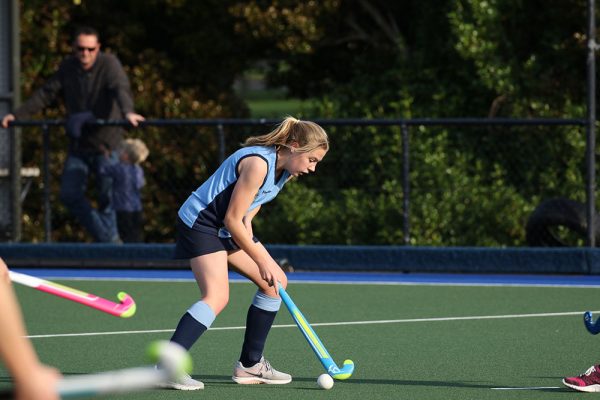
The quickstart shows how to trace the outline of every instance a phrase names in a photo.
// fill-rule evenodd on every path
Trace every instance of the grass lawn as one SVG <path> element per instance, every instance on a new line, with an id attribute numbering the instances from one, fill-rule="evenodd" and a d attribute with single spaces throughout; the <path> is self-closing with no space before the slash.
<path id="1" fill-rule="evenodd" d="M 279 119 L 289 115 L 296 117 L 303 116 L 309 116 L 314 115 L 313 108 L 314 110 L 316 102 L 313 100 L 305 100 L 294 98 L 287 98 L 284 91 L 268 89 L 269 90 L 261 90 L 251 91 L 241 94 L 242 98 L 246 101 L 251 112 L 251 118 L 256 118 Z"/>

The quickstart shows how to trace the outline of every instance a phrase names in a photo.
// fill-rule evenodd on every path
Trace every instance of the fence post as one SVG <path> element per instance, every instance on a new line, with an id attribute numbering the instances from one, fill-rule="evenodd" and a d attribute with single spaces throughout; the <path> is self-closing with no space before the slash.
<path id="1" fill-rule="evenodd" d="M 12 225 L 13 224 L 11 239 L 17 242 L 21 241 L 22 233 L 22 203 L 21 194 L 22 190 L 21 171 L 21 129 L 17 127 L 8 129 L 10 137 L 9 141 L 11 154 L 10 155 L 10 181 Z"/>
<path id="2" fill-rule="evenodd" d="M 588 41 L 587 64 L 587 116 L 586 155 L 587 173 L 586 192 L 587 201 L 586 205 L 588 226 L 587 235 L 587 243 L 589 247 L 595 247 L 595 227 L 596 223 L 595 190 L 596 186 L 595 181 L 595 149 L 596 145 L 595 130 L 596 117 L 595 80 L 595 75 L 596 71 L 595 64 L 595 53 L 597 45 L 595 39 L 596 34 L 595 17 L 595 0 L 588 0 Z"/>
<path id="3" fill-rule="evenodd" d="M 219 123 L 217 126 L 218 139 L 219 147 L 219 163 L 222 163 L 225 159 L 225 136 L 223 124 Z"/>
<path id="4" fill-rule="evenodd" d="M 409 160 L 410 156 L 409 141 L 409 130 L 406 123 L 402 123 L 401 127 L 403 168 L 402 177 L 403 199 L 403 236 L 405 245 L 410 245 L 410 223 L 409 219 L 410 215 L 409 211 L 410 199 L 410 169 Z"/>
<path id="5" fill-rule="evenodd" d="M 49 127 L 46 123 L 41 126 L 43 134 L 43 176 L 44 198 L 44 224 L 45 242 L 51 242 L 51 216 L 50 193 L 50 140 Z"/>
<path id="6" fill-rule="evenodd" d="M 0 182 L 0 203 L 3 207 L 0 211 L 0 241 L 20 241 L 22 232 L 21 217 L 21 204 L 20 200 L 21 188 L 21 181 L 20 177 L 21 165 L 20 129 L 13 126 L 6 129 L 0 128 L 0 166 L 4 170 Z M 0 118 L 11 112 L 20 102 L 20 74 L 19 14 L 19 0 L 7 0 L 0 3 Z"/>

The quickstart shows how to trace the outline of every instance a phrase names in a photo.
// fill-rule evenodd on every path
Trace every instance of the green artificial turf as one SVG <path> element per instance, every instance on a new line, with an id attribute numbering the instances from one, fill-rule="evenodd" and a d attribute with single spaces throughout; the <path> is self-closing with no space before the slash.
<path id="1" fill-rule="evenodd" d="M 318 389 L 315 378 L 324 371 L 283 305 L 269 338 L 265 354 L 275 367 L 294 375 L 293 383 L 281 386 L 246 386 L 233 384 L 230 377 L 243 340 L 245 315 L 255 289 L 248 283 L 231 283 L 230 304 L 191 351 L 195 366 L 193 376 L 203 381 L 207 387 L 201 392 L 182 392 L 158 389 L 147 392 L 105 397 L 131 399 L 262 399 L 564 399 L 578 398 L 582 395 L 561 387 L 562 377 L 581 373 L 591 365 L 600 362 L 599 338 L 586 332 L 582 322 L 582 311 L 600 309 L 600 290 L 592 288 L 440 286 L 423 285 L 327 284 L 291 283 L 288 291 L 339 366 L 348 357 L 356 363 L 355 373 L 349 380 L 336 383 L 330 391 Z M 116 292 L 127 291 L 136 301 L 139 310 L 131 319 L 121 319 L 29 288 L 17 287 L 30 336 L 43 361 L 59 368 L 67 376 L 145 365 L 145 349 L 151 341 L 169 338 L 181 315 L 200 296 L 194 282 L 156 282 L 76 280 L 58 282 L 117 301 Z M 9 375 L 2 369 L 0 373 L 0 387 L 10 387 Z M 570 313 L 576 315 L 540 316 L 527 314 Z M 498 390 L 493 388 L 532 388 L 542 389 Z M 75 336 L 38 337 L 68 333 Z"/>

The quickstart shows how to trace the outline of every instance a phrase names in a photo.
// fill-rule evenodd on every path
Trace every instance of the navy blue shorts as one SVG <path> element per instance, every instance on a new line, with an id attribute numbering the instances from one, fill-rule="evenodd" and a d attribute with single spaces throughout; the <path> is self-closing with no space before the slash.
<path id="1" fill-rule="evenodd" d="M 239 247 L 231 237 L 219 236 L 219 230 L 215 228 L 215 232 L 211 233 L 197 230 L 190 228 L 178 217 L 176 227 L 176 238 L 175 259 L 191 259 L 202 255 L 214 253 L 220 251 L 230 251 L 239 250 Z M 260 241 L 255 237 L 253 237 L 254 242 Z"/>

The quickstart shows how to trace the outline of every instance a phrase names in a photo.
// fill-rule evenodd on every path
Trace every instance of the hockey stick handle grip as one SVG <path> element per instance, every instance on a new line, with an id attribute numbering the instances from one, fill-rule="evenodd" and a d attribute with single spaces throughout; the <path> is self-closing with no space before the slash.
<path id="1" fill-rule="evenodd" d="M 157 368 L 153 365 L 149 366 L 136 367 L 84 375 L 63 377 L 57 384 L 56 390 L 62 399 L 93 397 L 110 394 L 115 394 L 138 391 L 155 387 L 185 373 L 191 373 L 192 367 L 192 360 L 187 350 L 176 343 L 168 341 L 154 341 L 148 348 L 147 352 L 151 361 L 160 364 L 161 368 Z M 0 391 L 0 399 L 14 399 L 14 389 Z"/>
<path id="2" fill-rule="evenodd" d="M 152 388 L 169 378 L 169 373 L 164 370 L 158 370 L 151 366 L 146 367 L 139 367 L 101 373 L 70 377 L 65 377 L 58 382 L 57 389 L 61 399 L 80 398 L 91 397 L 103 395 L 124 393 Z M 0 399 L 13 399 L 15 394 L 13 389 L 0 391 Z"/>

